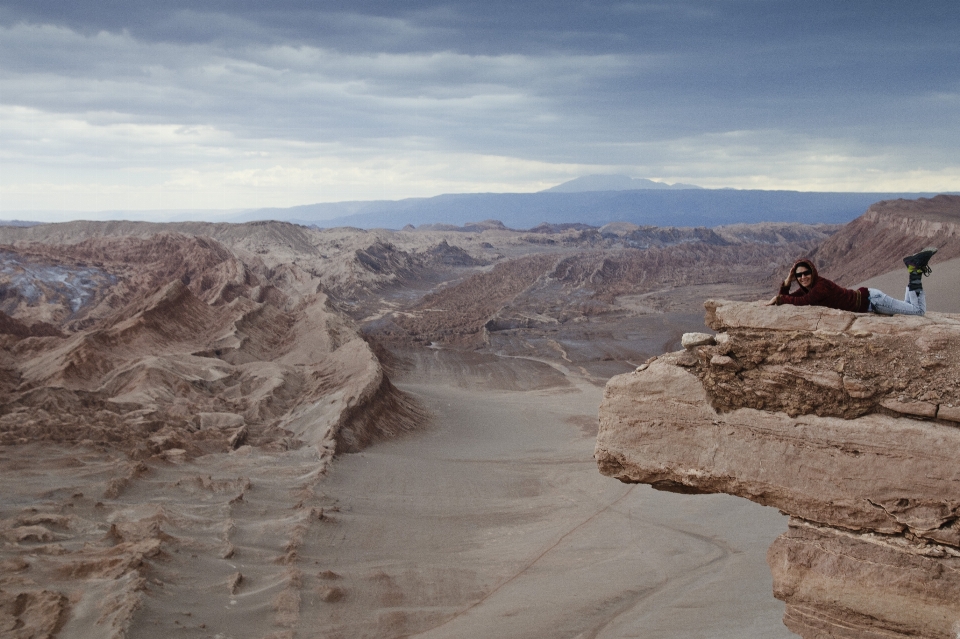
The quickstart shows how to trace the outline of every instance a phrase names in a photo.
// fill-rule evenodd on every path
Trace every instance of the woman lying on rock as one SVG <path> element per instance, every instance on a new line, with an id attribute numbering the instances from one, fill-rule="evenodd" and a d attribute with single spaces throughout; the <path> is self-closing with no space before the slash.
<path id="1" fill-rule="evenodd" d="M 789 304 L 801 306 L 814 305 L 861 313 L 872 312 L 889 315 L 897 314 L 924 315 L 926 310 L 926 302 L 922 284 L 922 277 L 931 273 L 928 262 L 936 252 L 937 248 L 928 248 L 902 259 L 908 269 L 909 281 L 903 301 L 897 300 L 877 289 L 862 287 L 858 289 L 846 289 L 827 279 L 819 276 L 813 262 L 805 259 L 797 262 L 782 285 L 779 294 L 766 304 L 771 305 Z M 800 287 L 794 294 L 790 294 L 790 287 L 795 280 Z"/>

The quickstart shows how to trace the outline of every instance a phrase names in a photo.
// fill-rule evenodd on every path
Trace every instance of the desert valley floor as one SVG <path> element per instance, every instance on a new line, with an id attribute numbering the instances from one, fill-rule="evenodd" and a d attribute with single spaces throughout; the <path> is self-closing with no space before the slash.
<path id="1" fill-rule="evenodd" d="M 396 575 L 388 590 L 372 596 L 395 596 L 410 608 L 410 616 L 379 613 L 369 624 L 399 622 L 405 635 L 428 637 L 789 637 L 781 622 L 782 605 L 771 596 L 764 546 L 785 528 L 786 520 L 778 512 L 721 496 L 683 496 L 659 493 L 647 487 L 611 484 L 595 477 L 592 406 L 600 400 L 601 389 L 572 374 L 558 379 L 550 370 L 541 390 L 483 389 L 468 366 L 455 373 L 456 384 L 438 384 L 429 360 L 401 385 L 416 396 L 438 417 L 435 427 L 426 433 L 375 447 L 348 460 L 333 472 L 327 488 L 341 499 L 344 536 L 331 544 L 343 573 L 379 574 L 383 569 Z M 349 620 L 371 615 L 361 600 L 345 616 Z M 447 597 L 457 590 L 469 597 L 460 601 Z"/>
<path id="2" fill-rule="evenodd" d="M 30 504 L 39 513 L 57 512 L 88 521 L 92 538 L 113 521 L 159 527 L 174 540 L 151 564 L 129 637 L 507 637 L 784 638 L 792 636 L 782 625 L 783 604 L 773 598 L 765 553 L 772 540 L 786 529 L 786 519 L 775 510 L 732 497 L 676 495 L 600 477 L 592 456 L 601 387 L 565 367 L 509 358 L 466 356 L 434 350 L 422 353 L 396 383 L 421 401 L 433 416 L 428 429 L 336 459 L 326 477 L 317 477 L 315 451 L 260 452 L 249 447 L 180 463 L 148 462 L 135 483 L 114 500 L 91 498 L 130 470 L 118 456 L 94 450 L 40 446 L 3 450 L 0 481 L 17 492 L 7 493 L 5 509 Z M 74 616 L 59 632 L 62 637 L 103 637 L 103 608 Z M 101 604 L 118 594 L 109 555 L 89 562 L 88 571 L 103 573 L 85 586 L 102 589 Z M 295 547 L 299 559 L 293 568 L 281 559 Z"/>
<path id="3" fill-rule="evenodd" d="M 602 476 L 593 457 L 606 381 L 680 347 L 683 333 L 704 331 L 704 300 L 767 300 L 795 258 L 814 254 L 822 273 L 848 286 L 873 278 L 895 295 L 903 284 L 900 248 L 941 241 L 930 292 L 930 311 L 959 311 L 960 233 L 943 231 L 960 197 L 881 204 L 847 226 L 760 224 L 698 229 L 570 224 L 515 231 L 497 223 L 398 230 L 310 229 L 286 223 L 215 224 L 73 223 L 0 229 L 0 637 L 271 639 L 504 638 L 787 639 L 783 603 L 774 598 L 766 550 L 788 525 L 780 511 L 730 496 L 668 493 Z"/>

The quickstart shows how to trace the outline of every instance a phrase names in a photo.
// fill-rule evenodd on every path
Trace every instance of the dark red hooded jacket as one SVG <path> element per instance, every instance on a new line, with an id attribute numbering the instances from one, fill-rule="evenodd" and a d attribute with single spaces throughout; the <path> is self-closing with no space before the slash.
<path id="1" fill-rule="evenodd" d="M 868 312 L 869 304 L 868 289 L 864 287 L 854 290 L 844 288 L 825 278 L 819 276 L 816 268 L 810 260 L 799 260 L 793 267 L 793 273 L 799 265 L 806 265 L 813 273 L 811 286 L 807 288 L 800 286 L 796 294 L 789 294 L 790 286 L 782 286 L 776 301 L 776 305 L 789 304 L 801 306 L 806 305 L 817 305 L 841 310 L 864 313 Z"/>

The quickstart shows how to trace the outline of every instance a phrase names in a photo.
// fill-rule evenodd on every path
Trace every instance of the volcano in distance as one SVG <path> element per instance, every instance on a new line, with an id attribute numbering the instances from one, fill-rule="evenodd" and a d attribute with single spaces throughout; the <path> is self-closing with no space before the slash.
<path id="1" fill-rule="evenodd" d="M 567 193 L 601 191 L 657 190 L 703 189 L 703 187 L 682 183 L 670 184 L 643 178 L 632 178 L 628 176 L 604 174 L 605 175 L 589 175 L 574 179 L 544 190 L 543 192 Z"/>
<path id="2" fill-rule="evenodd" d="M 537 193 L 479 193 L 445 194 L 432 197 L 391 200 L 321 203 L 284 208 L 267 208 L 248 211 L 230 220 L 237 222 L 268 220 L 286 221 L 321 228 L 349 227 L 398 229 L 433 224 L 461 225 L 481 220 L 494 219 L 513 229 L 529 229 L 541 224 L 590 223 L 599 226 L 613 222 L 627 222 L 643 226 L 716 226 L 741 223 L 785 222 L 841 224 L 853 220 L 876 201 L 930 197 L 937 193 L 851 192 L 816 192 L 722 189 L 708 189 L 688 184 L 670 184 L 620 175 L 587 175 Z"/>

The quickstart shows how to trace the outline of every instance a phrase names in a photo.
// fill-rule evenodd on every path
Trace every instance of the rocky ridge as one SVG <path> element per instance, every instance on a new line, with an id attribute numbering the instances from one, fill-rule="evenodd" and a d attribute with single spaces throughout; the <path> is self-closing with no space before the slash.
<path id="1" fill-rule="evenodd" d="M 687 336 L 685 350 L 663 355 L 608 383 L 600 410 L 600 427 L 595 456 L 601 472 L 625 482 L 646 483 L 663 490 L 690 493 L 728 493 L 777 508 L 791 516 L 789 531 L 776 540 L 768 554 L 776 596 L 786 602 L 784 623 L 800 636 L 857 638 L 904 637 L 954 638 L 960 627 L 960 475 L 956 462 L 960 449 L 960 317 L 930 313 L 924 317 L 888 317 L 856 314 L 816 307 L 768 307 L 755 303 L 707 301 L 707 322 L 717 335 Z"/>
<path id="2" fill-rule="evenodd" d="M 696 286 L 735 284 L 757 292 L 767 289 L 767 272 L 776 267 L 787 268 L 796 255 L 808 251 L 826 236 L 826 230 L 783 225 L 754 225 L 724 229 L 656 229 L 624 225 L 615 231 L 602 229 L 567 231 L 567 242 L 558 239 L 556 249 L 500 262 L 489 269 L 469 275 L 427 295 L 375 327 L 375 334 L 383 340 L 478 346 L 490 345 L 492 333 L 516 329 L 549 328 L 599 317 L 611 318 L 623 309 L 617 304 L 620 297 L 653 294 Z"/>
<path id="3" fill-rule="evenodd" d="M 810 254 L 816 263 L 821 274 L 845 286 L 852 286 L 873 276 L 903 268 L 901 258 L 930 245 L 940 249 L 935 259 L 940 262 L 960 257 L 960 195 L 938 195 L 932 198 L 920 198 L 916 200 L 887 200 L 871 205 L 865 213 L 845 226 Z"/>
<path id="4" fill-rule="evenodd" d="M 329 458 L 338 446 L 351 450 L 375 436 L 351 426 L 361 407 L 384 402 L 399 409 L 395 426 L 383 421 L 385 431 L 407 428 L 411 415 L 386 377 L 375 356 L 350 323 L 331 309 L 315 278 L 293 264 L 269 269 L 260 260 L 242 257 L 212 238 L 162 233 L 147 237 L 111 236 L 62 245 L 31 243 L 6 251 L 4 263 L 11 273 L 0 321 L 4 398 L 0 406 L 0 441 L 8 444 L 35 440 L 102 442 L 141 457 L 176 448 L 195 455 L 235 436 L 280 446 L 291 430 L 299 441 L 319 446 L 322 458 Z M 62 283 L 78 272 L 77 285 L 63 290 Z"/>

